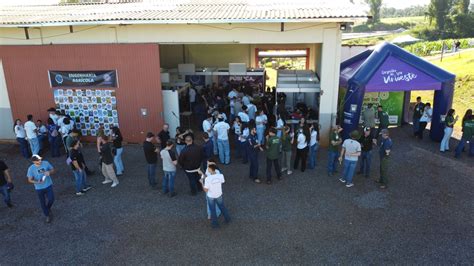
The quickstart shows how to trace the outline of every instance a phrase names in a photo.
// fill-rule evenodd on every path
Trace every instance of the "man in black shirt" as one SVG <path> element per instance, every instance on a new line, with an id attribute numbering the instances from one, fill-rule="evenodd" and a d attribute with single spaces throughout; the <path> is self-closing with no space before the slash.
<path id="1" fill-rule="evenodd" d="M 166 144 L 167 142 L 170 138 L 169 128 L 169 124 L 165 123 L 163 126 L 163 129 L 158 133 L 158 137 L 161 149 L 162 149 L 166 148 Z"/>
<path id="2" fill-rule="evenodd" d="M 421 116 L 422 118 L 424 108 L 424 104 L 425 103 L 421 102 L 421 98 L 419 95 L 416 99 L 416 103 L 414 107 L 413 114 L 413 131 L 415 136 L 416 136 L 418 131 L 419 131 L 420 121 Z"/>
<path id="3" fill-rule="evenodd" d="M 110 144 L 108 136 L 102 136 L 103 141 L 105 142 L 101 147 L 101 157 L 102 165 L 101 163 L 102 175 L 103 173 L 105 180 L 101 183 L 104 184 L 112 183 L 111 187 L 116 187 L 119 183 L 119 182 L 115 173 L 114 168 L 114 156 L 112 152 L 111 144 Z"/>
<path id="4" fill-rule="evenodd" d="M 143 148 L 145 156 L 147 163 L 147 168 L 149 185 L 153 188 L 155 189 L 157 187 L 156 176 L 156 170 L 158 158 L 158 154 L 159 150 L 157 149 L 153 143 L 153 139 L 155 139 L 155 135 L 151 132 L 148 132 L 146 138 L 146 139 L 143 144 Z"/>
<path id="5" fill-rule="evenodd" d="M 202 185 L 199 181 L 200 177 L 198 172 L 200 168 L 203 158 L 204 153 L 202 147 L 198 146 L 194 144 L 192 136 L 189 135 L 185 137 L 186 146 L 183 150 L 179 156 L 178 162 L 185 171 L 190 183 L 191 193 L 193 196 L 197 194 L 197 191 L 202 191 Z"/>
<path id="6" fill-rule="evenodd" d="M 10 191 L 9 191 L 12 186 L 12 180 L 8 170 L 8 166 L 3 162 L 5 161 L 0 160 L 0 193 L 3 194 L 4 201 L 6 205 L 10 208 L 14 207 L 13 206 L 11 202 L 10 193 Z"/>
<path id="7" fill-rule="evenodd" d="M 79 151 L 81 144 L 79 140 L 73 140 L 70 146 L 69 157 L 71 161 L 70 165 L 72 170 L 75 177 L 75 181 L 76 193 L 77 196 L 82 196 L 86 192 L 92 188 L 91 186 L 87 185 L 87 179 L 85 169 L 85 165 L 84 158 L 81 152 Z"/>
<path id="8" fill-rule="evenodd" d="M 368 178 L 370 174 L 370 168 L 372 156 L 373 139 L 371 131 L 372 129 L 369 127 L 365 127 L 364 130 L 364 134 L 359 138 L 359 142 L 361 145 L 361 155 L 360 166 L 360 170 L 357 174 L 364 174 L 365 177 Z"/>

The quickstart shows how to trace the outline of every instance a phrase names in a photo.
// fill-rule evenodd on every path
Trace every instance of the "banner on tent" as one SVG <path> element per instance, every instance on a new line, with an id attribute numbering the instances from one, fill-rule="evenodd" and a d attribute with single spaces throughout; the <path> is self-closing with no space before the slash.
<path id="1" fill-rule="evenodd" d="M 371 93 L 365 93 L 363 102 L 362 111 L 366 109 L 369 103 L 373 104 L 373 108 L 374 112 L 377 112 L 376 108 L 378 105 L 382 105 L 384 110 L 388 113 L 389 117 L 389 123 L 392 125 L 400 125 L 403 112 L 403 108 L 404 94 L 403 92 L 373 92 Z M 360 117 L 360 123 L 364 122 L 361 115 Z M 376 124 L 380 121 L 376 120 Z"/>

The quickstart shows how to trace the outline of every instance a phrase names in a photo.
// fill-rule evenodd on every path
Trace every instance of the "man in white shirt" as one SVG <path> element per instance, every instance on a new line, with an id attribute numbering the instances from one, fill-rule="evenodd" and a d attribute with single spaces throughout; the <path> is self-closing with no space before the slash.
<path id="1" fill-rule="evenodd" d="M 40 148 L 39 141 L 37 137 L 37 127 L 35 123 L 33 121 L 33 115 L 29 114 L 27 117 L 27 121 L 24 125 L 24 130 L 25 128 L 27 138 L 31 148 L 32 154 L 39 154 Z"/>
<path id="2" fill-rule="evenodd" d="M 215 124 L 213 130 L 216 132 L 217 136 L 217 141 L 219 158 L 221 163 L 226 164 L 226 165 L 230 163 L 230 147 L 228 138 L 228 134 L 230 127 L 230 125 L 223 120 L 222 116 L 218 115 L 218 120 L 219 122 Z"/>
<path id="3" fill-rule="evenodd" d="M 215 155 L 217 152 L 217 144 L 214 137 L 214 133 L 212 123 L 213 118 L 212 114 L 208 114 L 207 119 L 203 121 L 202 128 L 203 126 L 203 131 L 208 134 L 209 138 L 213 145 L 213 150 Z"/>
<path id="4" fill-rule="evenodd" d="M 222 213 L 227 224 L 231 221 L 227 208 L 225 207 L 222 195 L 222 185 L 225 181 L 224 176 L 221 174 L 216 173 L 216 165 L 209 163 L 207 171 L 210 173 L 207 176 L 199 170 L 199 172 L 201 175 L 201 179 L 200 181 L 203 185 L 203 189 L 206 193 L 208 201 L 208 205 L 210 209 L 211 215 L 211 226 L 214 228 L 219 228 L 219 224 L 217 218 L 216 209 L 216 205 L 218 206 Z"/>
<path id="5" fill-rule="evenodd" d="M 317 158 L 317 151 L 319 147 L 319 144 L 317 139 L 318 133 L 317 129 L 318 125 L 319 124 L 312 124 L 310 128 L 310 133 L 309 152 L 309 156 L 308 169 L 313 169 L 316 167 L 317 163 L 316 156 Z"/>
<path id="6" fill-rule="evenodd" d="M 245 94 L 242 98 L 242 102 L 243 104 L 248 106 L 250 104 L 250 100 L 252 99 L 249 95 Z"/>
<path id="7" fill-rule="evenodd" d="M 240 118 L 243 124 L 244 123 L 248 123 L 250 120 L 249 115 L 247 113 L 247 106 L 243 105 L 245 106 L 242 106 L 242 111 L 238 113 L 238 115 Z"/>
<path id="8" fill-rule="evenodd" d="M 196 91 L 193 87 L 189 88 L 189 93 L 190 110 L 192 112 L 194 112 L 194 108 L 196 100 Z"/>
<path id="9" fill-rule="evenodd" d="M 249 117 L 250 120 L 255 120 L 257 109 L 257 108 L 254 104 L 250 103 L 247 106 L 246 104 L 247 108 L 247 113 Z"/>
<path id="10" fill-rule="evenodd" d="M 355 130 L 350 133 L 350 139 L 346 139 L 343 143 L 340 158 L 339 156 L 339 161 L 341 164 L 344 156 L 344 166 L 343 177 L 339 179 L 342 183 L 346 183 L 346 187 L 350 187 L 354 186 L 352 180 L 355 170 L 357 164 L 358 158 L 361 154 L 361 146 L 358 140 L 360 137 L 359 131 Z"/>

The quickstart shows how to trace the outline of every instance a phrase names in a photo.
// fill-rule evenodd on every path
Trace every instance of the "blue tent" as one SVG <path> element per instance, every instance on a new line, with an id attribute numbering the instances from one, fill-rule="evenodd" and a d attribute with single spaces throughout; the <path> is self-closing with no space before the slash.
<path id="1" fill-rule="evenodd" d="M 441 141 L 443 135 L 444 123 L 443 125 L 444 116 L 451 107 L 454 89 L 455 75 L 452 74 L 418 57 L 395 45 L 385 42 L 375 47 L 373 50 L 368 50 L 349 59 L 341 63 L 340 82 L 340 86 L 347 89 L 343 105 L 342 121 L 342 126 L 344 130 L 344 138 L 348 138 L 351 131 L 358 128 L 358 125 L 365 92 L 373 92 L 406 91 L 405 101 L 409 100 L 409 92 L 413 90 L 435 90 L 433 105 L 433 113 L 430 137 L 436 141 Z"/>

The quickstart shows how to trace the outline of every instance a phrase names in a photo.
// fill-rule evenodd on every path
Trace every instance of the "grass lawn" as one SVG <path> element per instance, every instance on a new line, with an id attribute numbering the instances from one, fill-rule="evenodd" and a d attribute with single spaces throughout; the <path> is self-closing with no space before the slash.
<path id="1" fill-rule="evenodd" d="M 439 58 L 431 61 L 430 62 L 456 75 L 456 80 L 454 97 L 453 102 L 453 107 L 456 111 L 456 114 L 462 117 L 467 109 L 474 109 L 474 51 L 470 50 L 450 57 L 444 58 L 441 63 Z M 434 91 L 413 91 L 411 95 L 411 101 L 415 102 L 417 96 L 421 96 L 424 102 L 433 102 Z M 461 124 L 459 121 L 455 126 L 458 131 L 461 127 Z"/>

